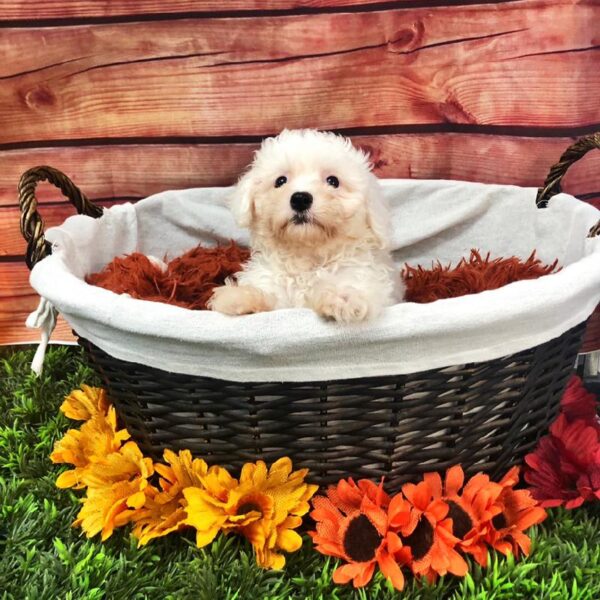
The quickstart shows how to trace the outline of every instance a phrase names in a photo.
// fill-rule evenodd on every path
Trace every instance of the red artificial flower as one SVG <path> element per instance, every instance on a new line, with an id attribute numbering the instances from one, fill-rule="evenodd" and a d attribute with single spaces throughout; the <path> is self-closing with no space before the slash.
<path id="1" fill-rule="evenodd" d="M 513 467 L 498 484 L 503 488 L 495 503 L 498 512 L 491 522 L 493 527 L 489 528 L 486 534 L 486 540 L 489 545 L 504 554 L 511 552 L 517 557 L 520 549 L 527 556 L 530 550 L 531 540 L 524 532 L 528 528 L 543 521 L 547 515 L 546 511 L 541 507 L 528 490 L 514 490 L 514 486 L 519 482 L 519 467 Z"/>
<path id="2" fill-rule="evenodd" d="M 565 415 L 570 423 L 578 419 L 582 420 L 587 425 L 593 427 L 600 433 L 600 419 L 598 416 L 598 401 L 596 395 L 586 390 L 580 377 L 573 375 L 566 386 L 565 391 L 561 399 L 561 413 Z"/>
<path id="3" fill-rule="evenodd" d="M 535 451 L 524 458 L 528 468 L 525 473 L 525 479 L 530 486 L 533 497 L 539 500 L 542 507 L 552 507 L 562 505 L 569 509 L 578 507 L 586 501 L 600 498 L 600 431 L 580 418 L 570 423 L 564 413 L 550 426 L 550 435 L 541 439 Z"/>
<path id="4" fill-rule="evenodd" d="M 561 414 L 550 428 L 550 433 L 539 441 L 537 448 L 525 457 L 526 466 L 525 479 L 530 486 L 533 497 L 540 501 L 542 507 L 553 507 L 563 505 L 568 509 L 576 508 L 586 501 L 600 499 L 600 421 L 597 414 L 598 404 L 596 396 L 586 390 L 580 378 L 574 375 L 567 385 L 561 401 Z"/>
<path id="5" fill-rule="evenodd" d="M 337 568 L 333 575 L 333 582 L 340 583 L 353 582 L 354 587 L 362 587 L 370 581 L 377 565 L 383 574 L 397 590 L 402 590 L 404 586 L 404 578 L 400 566 L 406 564 L 410 559 L 410 551 L 403 545 L 399 536 L 389 528 L 388 515 L 385 508 L 389 503 L 389 498 L 382 488 L 366 480 L 359 481 L 357 486 L 352 479 L 340 481 L 336 486 L 330 486 L 326 496 L 318 496 L 312 499 L 314 510 L 310 513 L 316 524 L 316 531 L 309 532 L 318 551 L 324 554 L 342 559 L 347 562 Z M 402 507 L 397 500 L 394 504 L 394 513 L 399 521 L 406 522 L 410 516 L 410 506 L 407 502 Z"/>

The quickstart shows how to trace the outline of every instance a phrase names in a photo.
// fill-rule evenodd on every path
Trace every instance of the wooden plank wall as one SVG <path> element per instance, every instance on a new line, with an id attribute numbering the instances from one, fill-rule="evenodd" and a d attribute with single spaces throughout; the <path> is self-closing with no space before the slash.
<path id="1" fill-rule="evenodd" d="M 380 177 L 446 178 L 537 186 L 561 151 L 578 136 L 600 129 L 600 0 L 528 0 L 499 2 L 468 0 L 231 0 L 227 2 L 180 0 L 56 0 L 51 2 L 6 0 L 0 3 L 0 313 L 0 344 L 37 340 L 39 333 L 26 330 L 22 322 L 37 303 L 23 261 L 24 243 L 19 235 L 16 187 L 20 174 L 32 165 L 49 164 L 67 172 L 91 199 L 103 205 L 136 200 L 163 189 L 232 184 L 262 138 L 286 127 L 316 127 L 344 132 L 371 151 Z M 576 166 L 568 176 L 566 190 L 600 205 L 600 155 L 597 151 Z M 40 186 L 41 210 L 48 226 L 60 223 L 72 211 L 50 187 Z M 72 340 L 68 327 L 62 322 L 53 339 Z"/>

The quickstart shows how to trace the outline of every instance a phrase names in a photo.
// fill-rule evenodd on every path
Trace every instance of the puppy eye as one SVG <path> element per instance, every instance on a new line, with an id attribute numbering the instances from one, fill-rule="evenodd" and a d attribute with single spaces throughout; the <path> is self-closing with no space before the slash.
<path id="1" fill-rule="evenodd" d="M 326 178 L 326 180 L 327 184 L 335 188 L 338 188 L 340 183 L 339 180 L 336 176 L 331 175 Z"/>
<path id="2" fill-rule="evenodd" d="M 287 177 L 283 176 L 280 176 L 276 179 L 275 184 L 275 188 L 278 188 L 284 185 L 287 181 Z"/>

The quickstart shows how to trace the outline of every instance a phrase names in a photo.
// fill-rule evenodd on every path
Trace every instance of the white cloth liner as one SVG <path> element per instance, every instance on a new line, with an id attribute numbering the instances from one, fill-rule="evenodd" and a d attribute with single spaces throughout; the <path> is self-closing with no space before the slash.
<path id="1" fill-rule="evenodd" d="M 368 324 L 344 325 L 324 321 L 309 309 L 287 309 L 236 318 L 208 311 L 193 311 L 160 303 L 138 300 L 86 284 L 82 277 L 103 267 L 114 257 L 135 251 L 170 259 L 199 244 L 212 245 L 232 239 L 247 245 L 248 233 L 237 228 L 226 205 L 230 188 L 209 188 L 162 192 L 137 203 L 112 206 L 98 219 L 82 216 L 69 217 L 62 226 L 49 229 L 46 236 L 53 244 L 52 254 L 36 265 L 31 274 L 31 284 L 41 296 L 49 301 L 79 334 L 117 358 L 175 372 L 238 381 L 309 381 L 409 373 L 469 362 L 487 361 L 546 342 L 586 319 L 600 300 L 600 238 L 586 238 L 589 228 L 600 219 L 600 211 L 564 193 L 553 197 L 546 209 L 535 208 L 535 189 L 452 181 L 381 180 L 392 209 L 394 260 L 400 268 L 405 263 L 430 267 L 432 260 L 455 263 L 474 247 L 496 256 L 527 258 L 534 249 L 545 264 L 558 257 L 562 271 L 536 280 L 520 281 L 497 290 L 426 304 L 403 303 L 387 308 L 379 319 Z"/>

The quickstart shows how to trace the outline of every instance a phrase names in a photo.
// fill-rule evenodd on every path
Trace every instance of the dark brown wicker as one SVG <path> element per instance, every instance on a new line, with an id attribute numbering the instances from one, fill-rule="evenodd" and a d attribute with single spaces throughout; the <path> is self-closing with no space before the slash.
<path id="1" fill-rule="evenodd" d="M 123 421 L 144 452 L 159 459 L 164 448 L 189 449 L 212 464 L 222 464 L 237 469 L 245 462 L 261 458 L 269 462 L 288 454 L 297 466 L 310 468 L 312 481 L 324 485 L 345 476 L 387 479 L 390 491 L 425 472 L 461 463 L 469 473 L 482 470 L 498 477 L 530 451 L 557 413 L 562 392 L 573 369 L 585 326 L 583 322 L 552 341 L 500 359 L 404 375 L 301 383 L 242 383 L 172 373 L 116 359 L 84 339 L 79 340 L 92 364 L 101 376 Z M 23 233 L 28 243 L 27 262 L 30 268 L 52 250 L 43 235 L 43 224 L 37 210 L 35 184 L 46 179 L 60 187 L 81 213 L 96 217 L 103 211 L 89 202 L 65 175 L 49 167 L 38 167 L 25 172 L 20 185 Z M 537 205 L 545 208 L 549 198 L 560 190 L 560 181 L 569 166 L 593 147 L 600 148 L 600 133 L 579 140 L 565 152 L 538 193 Z M 599 233 L 596 225 L 589 235 Z"/>
<path id="2" fill-rule="evenodd" d="M 268 462 L 287 454 L 300 466 L 310 468 L 312 482 L 329 484 L 347 475 L 378 480 L 385 475 L 390 490 L 424 472 L 442 469 L 460 462 L 470 474 L 481 470 L 500 476 L 534 446 L 541 433 L 557 415 L 561 393 L 573 368 L 584 327 L 583 323 L 550 342 L 519 353 L 488 362 L 456 366 L 406 375 L 305 383 L 240 383 L 171 373 L 115 359 L 84 339 L 79 340 L 104 382 L 130 433 L 145 453 L 160 458 L 163 449 L 189 449 L 212 464 L 220 464 L 239 469 L 243 463 L 261 458 Z"/>

